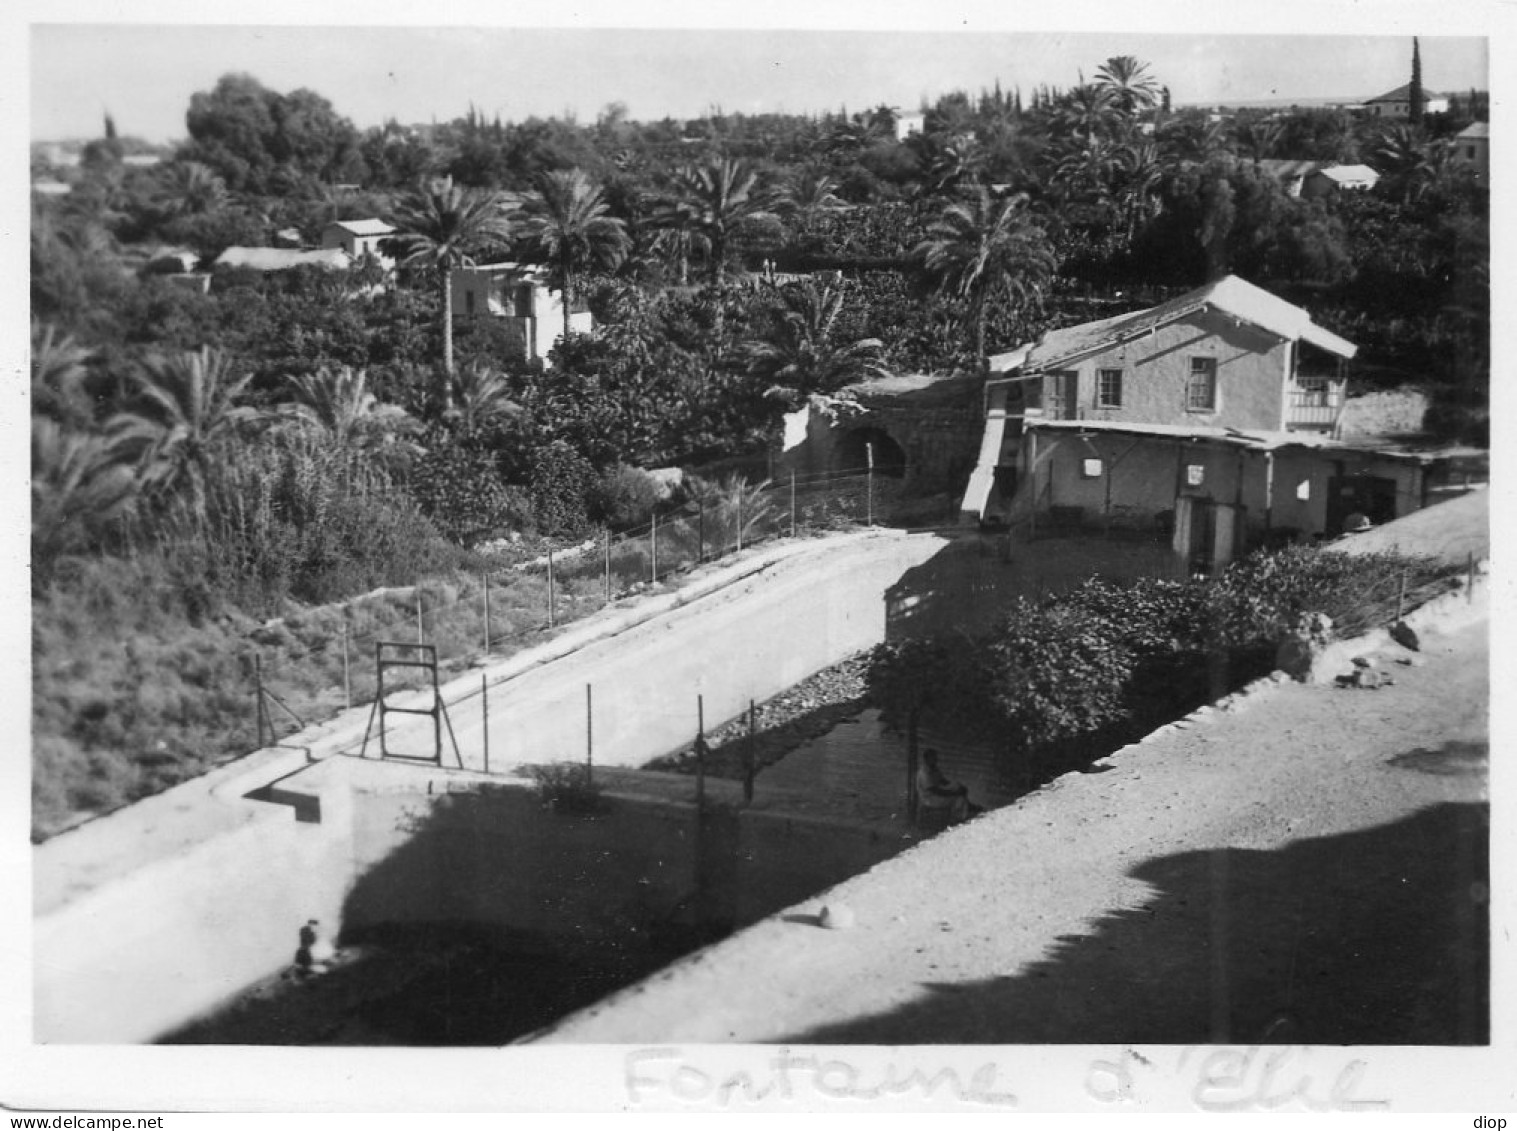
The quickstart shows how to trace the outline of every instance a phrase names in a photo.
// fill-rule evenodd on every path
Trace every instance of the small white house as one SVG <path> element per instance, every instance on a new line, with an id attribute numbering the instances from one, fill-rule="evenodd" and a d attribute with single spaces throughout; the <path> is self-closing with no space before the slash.
<path id="1" fill-rule="evenodd" d="M 1489 124 L 1485 122 L 1475 122 L 1465 128 L 1451 140 L 1449 153 L 1452 160 L 1471 169 L 1480 180 L 1489 179 Z"/>
<path id="2" fill-rule="evenodd" d="M 562 336 L 564 313 L 561 293 L 551 291 L 539 273 L 532 268 L 518 263 L 504 262 L 456 269 L 449 275 L 454 318 L 492 317 L 505 320 L 517 333 L 523 359 L 547 361 L 550 350 Z M 593 329 L 593 319 L 588 309 L 570 309 L 570 330 L 574 333 L 590 333 Z"/>
<path id="3" fill-rule="evenodd" d="M 396 230 L 393 226 L 377 218 L 332 221 L 322 231 L 321 246 L 325 249 L 339 248 L 356 262 L 366 257 L 373 257 L 387 270 L 394 270 L 394 259 L 386 254 L 380 248 L 382 241 L 394 234 Z"/>
<path id="4" fill-rule="evenodd" d="M 900 142 L 913 135 L 923 133 L 925 125 L 925 114 L 918 112 L 897 115 L 895 119 L 895 139 Z"/>
<path id="5" fill-rule="evenodd" d="M 1332 195 L 1340 191 L 1359 191 L 1371 189 L 1379 182 L 1380 174 L 1368 165 L 1356 164 L 1352 165 L 1332 165 L 1312 171 L 1303 178 L 1300 196 L 1311 199 Z"/>
<path id="6" fill-rule="evenodd" d="M 1408 121 L 1411 114 L 1411 87 L 1409 83 L 1374 98 L 1366 100 L 1362 106 L 1365 113 L 1372 117 L 1395 121 Z M 1446 95 L 1423 91 L 1423 111 L 1428 114 L 1445 113 L 1449 110 L 1449 101 Z"/>

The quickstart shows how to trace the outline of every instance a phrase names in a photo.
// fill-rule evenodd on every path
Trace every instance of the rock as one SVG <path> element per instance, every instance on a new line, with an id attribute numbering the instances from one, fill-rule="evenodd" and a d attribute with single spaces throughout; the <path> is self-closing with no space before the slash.
<path id="1" fill-rule="evenodd" d="M 1352 662 L 1356 669 L 1370 669 L 1376 667 L 1376 661 L 1375 657 L 1366 655 L 1362 655 L 1353 657 Z"/>
<path id="2" fill-rule="evenodd" d="M 838 930 L 851 929 L 855 923 L 855 919 L 853 911 L 845 905 L 837 904 L 823 907 L 819 917 L 820 926 L 829 929 Z"/>
<path id="3" fill-rule="evenodd" d="M 1298 682 L 1309 682 L 1314 663 L 1321 650 L 1321 646 L 1303 636 L 1291 635 L 1282 640 L 1277 649 L 1275 660 L 1275 667 Z"/>
<path id="4" fill-rule="evenodd" d="M 1389 633 L 1391 639 L 1412 651 L 1420 651 L 1420 641 L 1416 633 L 1403 621 L 1398 621 L 1390 628 Z"/>
<path id="5" fill-rule="evenodd" d="M 1418 655 L 1410 655 L 1408 656 L 1400 656 L 1396 658 L 1395 662 L 1400 665 L 1410 667 L 1424 667 L 1426 662 L 1424 658 Z"/>
<path id="6" fill-rule="evenodd" d="M 1371 668 L 1365 668 L 1357 669 L 1352 678 L 1353 686 L 1363 689 L 1377 689 L 1390 682 L 1383 674 Z"/>

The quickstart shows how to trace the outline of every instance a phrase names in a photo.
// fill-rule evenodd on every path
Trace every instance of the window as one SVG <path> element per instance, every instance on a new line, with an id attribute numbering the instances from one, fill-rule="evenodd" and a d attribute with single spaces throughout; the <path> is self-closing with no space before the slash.
<path id="1" fill-rule="evenodd" d="M 1099 369 L 1097 375 L 1096 408 L 1120 408 L 1122 403 L 1122 383 L 1123 371 L 1119 369 Z"/>
<path id="2" fill-rule="evenodd" d="M 1309 501 L 1311 497 L 1311 481 L 1308 479 L 1302 479 L 1298 485 L 1295 492 L 1295 497 L 1301 501 Z"/>
<path id="3" fill-rule="evenodd" d="M 1190 371 L 1186 395 L 1186 407 L 1188 411 L 1209 412 L 1216 410 L 1216 358 L 1205 358 L 1197 357 L 1190 360 Z"/>
<path id="4" fill-rule="evenodd" d="M 1186 467 L 1186 484 L 1190 487 L 1198 487 L 1203 485 L 1204 479 L 1204 465 L 1194 464 L 1188 464 Z"/>
<path id="5" fill-rule="evenodd" d="M 465 303 L 467 316 L 472 317 L 476 314 L 476 295 L 473 289 L 465 290 Z"/>
<path id="6" fill-rule="evenodd" d="M 1103 462 L 1101 458 L 1088 457 L 1082 459 L 1082 477 L 1088 479 L 1100 478 L 1103 472 Z"/>

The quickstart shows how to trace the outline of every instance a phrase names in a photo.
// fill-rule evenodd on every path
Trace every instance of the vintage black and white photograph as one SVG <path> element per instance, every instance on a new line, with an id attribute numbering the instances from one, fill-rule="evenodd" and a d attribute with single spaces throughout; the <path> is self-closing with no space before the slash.
<path id="1" fill-rule="evenodd" d="M 27 322 L 30 422 L 30 546 L 15 538 L 15 732 L 29 734 L 30 765 L 8 780 L 18 848 L 16 1027 L 27 1057 L 113 1055 L 160 1088 L 140 1097 L 125 1069 L 3 1084 L 8 1107 L 170 1110 L 192 1079 L 242 1078 L 246 1092 L 198 1093 L 198 1111 L 263 1109 L 516 1110 L 528 1102 L 549 1110 L 1160 1110 L 1308 1112 L 1463 1108 L 1514 1087 L 1492 984 L 1502 862 L 1491 841 L 1492 392 L 1492 89 L 1499 29 L 1482 6 L 1408 6 L 1379 24 L 1341 4 L 1321 27 L 1079 19 L 970 9 L 933 27 L 835 6 L 830 22 L 600 17 L 383 13 L 335 4 L 254 15 L 36 11 L 18 29 L 29 165 Z M 1455 1075 L 1409 1082 L 1412 1050 Z M 327 1100 L 355 1072 L 368 1091 Z"/>

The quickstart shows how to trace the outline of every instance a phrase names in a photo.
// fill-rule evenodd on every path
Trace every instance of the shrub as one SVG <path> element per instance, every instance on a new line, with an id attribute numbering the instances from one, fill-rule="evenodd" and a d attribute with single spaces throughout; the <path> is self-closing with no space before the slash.
<path id="1" fill-rule="evenodd" d="M 1390 618 L 1404 576 L 1410 590 L 1435 580 L 1447 571 L 1432 559 L 1394 554 L 1347 555 L 1312 546 L 1293 546 L 1274 552 L 1258 552 L 1230 565 L 1205 591 L 1204 628 L 1209 642 L 1219 647 L 1237 649 L 1276 644 L 1296 624 L 1303 613 L 1325 613 L 1341 628 L 1363 625 L 1371 617 Z"/>
<path id="2" fill-rule="evenodd" d="M 524 525 L 520 494 L 510 490 L 497 473 L 494 457 L 490 453 L 449 445 L 436 447 L 420 459 L 412 473 L 409 485 L 410 494 L 441 533 L 450 540 L 469 549 Z"/>
<path id="3" fill-rule="evenodd" d="M 587 497 L 595 480 L 595 471 L 587 459 L 566 443 L 557 441 L 536 450 L 532 456 L 530 470 L 530 490 L 535 518 L 541 531 L 550 535 L 572 535 L 582 530 L 587 522 L 586 505 Z"/>
<path id="4" fill-rule="evenodd" d="M 654 479 L 643 470 L 623 464 L 618 464 L 603 471 L 591 487 L 588 496 L 588 512 L 591 519 L 618 530 L 626 530 L 646 524 L 660 500 L 660 491 Z"/>
<path id="5" fill-rule="evenodd" d="M 593 782 L 590 769 L 582 763 L 559 762 L 525 767 L 526 773 L 536 782 L 539 795 L 544 807 L 559 812 L 579 814 L 591 814 L 604 811 L 607 807 L 601 787 Z"/>

